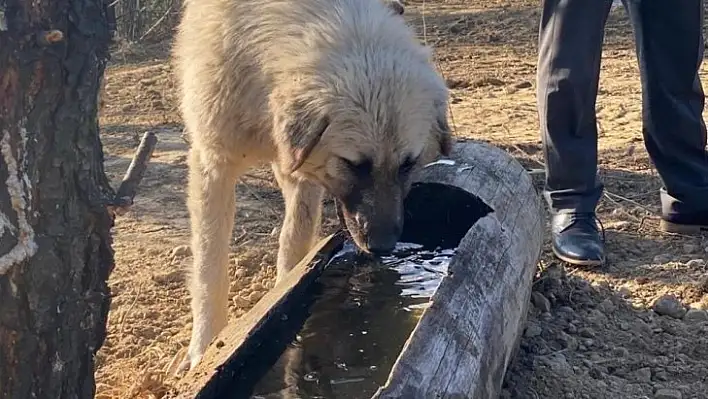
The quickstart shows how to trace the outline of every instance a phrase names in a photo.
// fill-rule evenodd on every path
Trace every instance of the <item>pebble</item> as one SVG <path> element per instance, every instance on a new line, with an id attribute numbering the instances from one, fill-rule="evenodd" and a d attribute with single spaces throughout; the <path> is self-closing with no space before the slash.
<path id="1" fill-rule="evenodd" d="M 702 268 L 706 265 L 706 261 L 703 259 L 691 259 L 685 263 L 686 266 L 690 268 Z"/>
<path id="2" fill-rule="evenodd" d="M 177 258 L 183 258 L 191 255 L 191 248 L 187 245 L 182 245 L 175 247 L 171 252 L 171 257 L 176 259 Z"/>
<path id="3" fill-rule="evenodd" d="M 574 374 L 572 368 L 563 354 L 559 353 L 554 354 L 543 358 L 542 362 L 548 366 L 551 370 L 560 376 L 565 378 L 569 377 Z"/>
<path id="4" fill-rule="evenodd" d="M 667 371 L 660 370 L 662 371 L 657 371 L 654 376 L 657 381 L 668 381 L 669 378 L 667 373 L 665 372 Z"/>
<path id="5" fill-rule="evenodd" d="M 689 309 L 685 314 L 683 319 L 688 322 L 701 322 L 708 321 L 708 314 L 705 310 L 697 309 Z"/>
<path id="6" fill-rule="evenodd" d="M 529 324 L 526 329 L 524 336 L 530 338 L 539 336 L 542 332 L 542 328 L 539 326 L 535 324 Z"/>
<path id="7" fill-rule="evenodd" d="M 697 252 L 699 247 L 697 245 L 686 243 L 688 244 L 684 244 L 683 249 L 684 253 L 689 254 L 691 254 Z"/>
<path id="8" fill-rule="evenodd" d="M 658 264 L 665 264 L 670 262 L 673 258 L 671 255 L 667 254 L 658 254 L 660 255 L 656 255 L 653 259 L 653 263 Z"/>
<path id="9" fill-rule="evenodd" d="M 248 297 L 248 301 L 252 304 L 254 304 L 260 300 L 263 295 L 263 293 L 256 291 L 253 292 L 252 291 Z"/>
<path id="10" fill-rule="evenodd" d="M 631 297 L 631 290 L 627 287 L 621 287 L 617 292 L 619 297 L 625 299 Z"/>
<path id="11" fill-rule="evenodd" d="M 574 314 L 575 312 L 573 308 L 568 306 L 562 306 L 558 308 L 558 311 L 561 312 L 566 313 L 570 315 Z"/>
<path id="12" fill-rule="evenodd" d="M 598 307 L 602 312 L 607 313 L 612 313 L 615 311 L 616 307 L 613 302 L 609 299 L 605 299 L 605 300 L 601 302 L 598 306 Z"/>
<path id="13" fill-rule="evenodd" d="M 614 356 L 620 358 L 625 358 L 629 356 L 629 351 L 625 348 L 619 347 L 621 348 L 616 348 L 612 351 L 613 355 Z"/>
<path id="14" fill-rule="evenodd" d="M 550 301 L 542 294 L 538 292 L 532 292 L 531 296 L 532 302 L 536 308 L 537 308 L 542 312 L 550 312 L 551 306 Z"/>
<path id="15" fill-rule="evenodd" d="M 664 295 L 655 301 L 653 308 L 654 312 L 660 315 L 668 316 L 679 319 L 683 317 L 686 313 L 686 309 L 684 308 L 682 303 L 676 297 L 672 295 Z"/>
<path id="16" fill-rule="evenodd" d="M 239 295 L 232 297 L 232 301 L 236 307 L 243 308 L 247 307 L 250 305 L 250 301 L 246 298 L 243 297 Z"/>
<path id="17" fill-rule="evenodd" d="M 651 370 L 649 367 L 645 367 L 639 369 L 635 371 L 634 376 L 635 376 L 635 380 L 639 382 L 650 382 L 651 380 Z"/>
<path id="18" fill-rule="evenodd" d="M 675 389 L 659 389 L 655 394 L 654 398 L 657 399 L 682 399 L 682 395 L 681 392 Z"/>
<path id="19" fill-rule="evenodd" d="M 586 328 L 581 328 L 578 332 L 581 337 L 588 338 L 593 338 L 595 337 L 595 333 L 590 328 L 584 327 Z"/>
<path id="20" fill-rule="evenodd" d="M 562 345 L 564 349 L 568 349 L 572 351 L 576 350 L 578 347 L 578 343 L 577 339 L 561 331 L 558 338 Z"/>

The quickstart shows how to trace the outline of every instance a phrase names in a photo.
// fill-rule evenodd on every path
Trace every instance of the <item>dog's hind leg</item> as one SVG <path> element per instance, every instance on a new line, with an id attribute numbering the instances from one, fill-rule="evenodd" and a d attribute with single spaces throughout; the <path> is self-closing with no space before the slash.
<path id="1" fill-rule="evenodd" d="M 217 333 L 227 325 L 229 282 L 227 271 L 229 246 L 235 215 L 235 186 L 237 178 L 243 173 L 248 165 L 236 165 L 223 159 L 210 150 L 201 148 L 192 148 L 189 155 L 188 207 L 190 215 L 191 226 L 193 263 L 189 279 L 189 287 L 193 320 L 191 339 L 186 360 L 181 364 L 181 369 L 192 368 L 199 362 L 206 348 Z"/>
<path id="2" fill-rule="evenodd" d="M 290 270 L 304 257 L 314 244 L 319 234 L 322 210 L 323 188 L 311 182 L 300 180 L 281 172 L 277 165 L 273 163 L 273 170 L 284 197 L 285 205 L 285 215 L 279 238 L 279 249 L 277 261 L 277 271 L 276 284 L 281 281 Z"/>

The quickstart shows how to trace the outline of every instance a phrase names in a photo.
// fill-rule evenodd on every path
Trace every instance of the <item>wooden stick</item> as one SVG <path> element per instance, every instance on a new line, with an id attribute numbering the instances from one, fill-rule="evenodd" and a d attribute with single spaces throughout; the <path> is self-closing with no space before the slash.
<path id="1" fill-rule="evenodd" d="M 141 140 L 140 144 L 122 181 L 117 191 L 113 202 L 108 206 L 109 210 L 115 215 L 124 215 L 131 207 L 139 185 L 142 179 L 157 142 L 157 136 L 152 132 L 146 132 Z"/>

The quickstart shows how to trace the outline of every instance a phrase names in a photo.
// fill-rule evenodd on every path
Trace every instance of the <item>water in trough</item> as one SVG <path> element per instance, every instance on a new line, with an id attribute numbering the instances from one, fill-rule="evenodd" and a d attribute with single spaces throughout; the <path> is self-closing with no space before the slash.
<path id="1" fill-rule="evenodd" d="M 399 243 L 391 256 L 378 259 L 362 258 L 349 243 L 334 257 L 314 285 L 314 300 L 309 310 L 310 315 L 294 339 L 288 345 L 277 361 L 255 386 L 250 398 L 257 399 L 295 398 L 304 399 L 358 399 L 371 397 L 380 386 L 384 385 L 393 365 L 422 313 L 447 271 L 454 249 L 424 250 L 420 245 Z"/>

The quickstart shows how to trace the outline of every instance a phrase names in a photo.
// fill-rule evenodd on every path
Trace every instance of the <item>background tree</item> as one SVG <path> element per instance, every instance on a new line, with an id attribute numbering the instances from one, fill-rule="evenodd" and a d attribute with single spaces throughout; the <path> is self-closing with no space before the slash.
<path id="1" fill-rule="evenodd" d="M 106 206 L 113 194 L 103 170 L 103 158 L 97 118 L 97 96 L 108 57 L 109 32 L 106 3 L 102 0 L 0 0 L 0 398 L 90 398 L 94 395 L 93 356 L 103 342 L 110 299 L 106 281 L 113 267 L 113 256 L 110 234 L 113 218 Z"/>

